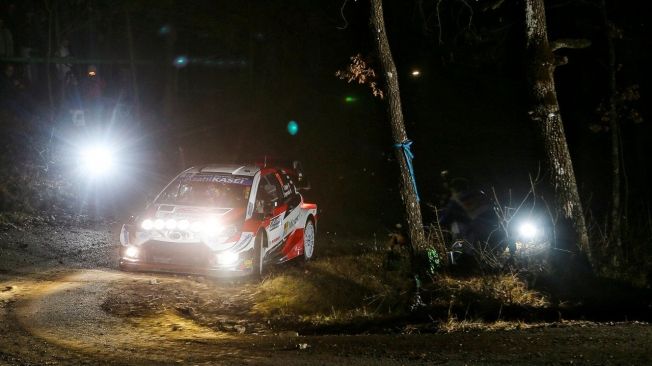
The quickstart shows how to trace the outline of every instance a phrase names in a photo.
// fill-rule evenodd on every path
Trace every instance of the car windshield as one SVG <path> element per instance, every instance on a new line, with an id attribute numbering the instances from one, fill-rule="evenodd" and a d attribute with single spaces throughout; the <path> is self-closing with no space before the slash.
<path id="1" fill-rule="evenodd" d="M 180 205 L 201 206 L 222 207 L 227 208 L 242 207 L 246 206 L 251 189 L 252 178 L 248 177 L 243 177 L 227 175 L 205 174 L 195 174 L 191 173 L 186 175 L 179 177 L 162 192 L 156 202 L 158 204 L 173 204 Z"/>

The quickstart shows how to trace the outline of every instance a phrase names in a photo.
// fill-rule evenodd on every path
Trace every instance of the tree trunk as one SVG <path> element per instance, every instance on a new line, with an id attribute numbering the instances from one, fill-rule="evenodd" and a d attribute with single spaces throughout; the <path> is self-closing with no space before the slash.
<path id="1" fill-rule="evenodd" d="M 605 39 L 607 44 L 608 100 L 608 113 L 611 142 L 611 179 L 612 183 L 611 212 L 611 238 L 616 242 L 616 257 L 621 255 L 620 251 L 622 242 L 621 237 L 621 185 L 620 162 L 621 155 L 620 136 L 620 128 L 616 106 L 616 58 L 614 40 L 614 28 L 607 15 L 606 1 L 602 0 L 600 5 L 605 29 Z"/>
<path id="2" fill-rule="evenodd" d="M 539 129 L 543 142 L 552 185 L 555 193 L 556 211 L 560 215 L 562 228 L 569 230 L 572 235 L 572 240 L 587 257 L 591 261 L 591 253 L 586 225 L 571 159 L 560 114 L 554 81 L 554 71 L 557 65 L 561 63 L 553 53 L 548 40 L 544 0 L 525 0 L 527 69 L 529 89 L 531 94 L 532 108 L 528 113 L 531 120 Z"/>
<path id="3" fill-rule="evenodd" d="M 133 40 L 133 35 L 130 17 L 129 9 L 125 6 L 125 16 L 128 45 L 129 56 L 131 76 L 131 81 L 133 101 L 135 109 L 136 123 L 139 124 L 141 123 L 140 116 L 141 118 L 140 100 L 137 77 L 137 71 L 135 63 L 135 58 Z"/>
<path id="4" fill-rule="evenodd" d="M 387 87 L 388 113 L 391 126 L 393 139 L 396 144 L 401 144 L 408 141 L 402 112 L 397 71 L 390 50 L 383 17 L 382 0 L 371 0 L 371 25 L 381 64 L 382 72 L 385 78 Z M 420 208 L 407 159 L 402 148 L 396 148 L 396 157 L 400 167 L 401 177 L 401 195 L 405 210 L 412 248 L 418 250 L 426 249 L 427 245 L 424 233 Z"/>
<path id="5" fill-rule="evenodd" d="M 52 66 L 50 63 L 50 58 L 52 57 L 53 39 L 53 10 L 49 1 L 45 1 L 46 9 L 48 13 L 48 31 L 47 52 L 46 56 L 47 60 L 46 67 L 46 74 L 48 95 L 49 105 L 49 120 L 51 123 L 54 119 L 54 113 L 55 105 L 53 91 L 53 85 L 51 71 Z M 53 5 L 56 6 L 56 3 Z"/>

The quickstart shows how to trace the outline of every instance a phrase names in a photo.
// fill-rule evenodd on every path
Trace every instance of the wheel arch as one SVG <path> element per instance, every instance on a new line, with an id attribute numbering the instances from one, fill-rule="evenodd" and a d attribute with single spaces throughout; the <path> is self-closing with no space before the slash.
<path id="1" fill-rule="evenodd" d="M 317 229 L 317 223 L 315 218 L 313 214 L 311 213 L 309 213 L 306 220 L 306 224 L 309 221 L 311 221 L 314 227 L 316 233 Z"/>
<path id="2" fill-rule="evenodd" d="M 264 227 L 260 227 L 256 234 L 256 237 L 261 234 L 263 235 L 263 242 L 262 244 L 263 248 L 268 248 L 269 246 L 269 239 L 268 241 L 269 236 L 266 229 Z"/>

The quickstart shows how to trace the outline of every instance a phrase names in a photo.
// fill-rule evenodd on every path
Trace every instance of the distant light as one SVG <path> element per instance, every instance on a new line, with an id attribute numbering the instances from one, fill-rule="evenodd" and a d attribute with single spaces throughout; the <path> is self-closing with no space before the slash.
<path id="1" fill-rule="evenodd" d="M 171 31 L 171 27 L 168 25 L 163 25 L 159 30 L 159 34 L 162 35 L 166 35 L 170 33 Z"/>
<path id="2" fill-rule="evenodd" d="M 345 98 L 345 102 L 348 103 L 352 103 L 358 100 L 357 99 L 357 98 L 353 96 L 346 96 Z"/>
<path id="3" fill-rule="evenodd" d="M 94 71 L 89 71 L 88 74 L 89 77 L 92 77 L 96 76 L 96 72 Z"/>
<path id="4" fill-rule="evenodd" d="M 289 134 L 293 136 L 297 134 L 299 130 L 299 127 L 297 122 L 293 120 L 292 120 L 288 122 L 287 126 L 287 130 Z"/>
<path id="5" fill-rule="evenodd" d="M 175 67 L 180 68 L 186 67 L 189 61 L 187 57 L 185 56 L 179 56 L 174 59 L 173 64 Z"/>
<path id="6" fill-rule="evenodd" d="M 536 225 L 531 222 L 523 222 L 519 227 L 519 235 L 525 239 L 534 239 L 538 234 L 538 229 Z"/>
<path id="7" fill-rule="evenodd" d="M 419 77 L 421 74 L 420 70 L 416 69 L 412 71 L 411 74 L 414 77 Z"/>

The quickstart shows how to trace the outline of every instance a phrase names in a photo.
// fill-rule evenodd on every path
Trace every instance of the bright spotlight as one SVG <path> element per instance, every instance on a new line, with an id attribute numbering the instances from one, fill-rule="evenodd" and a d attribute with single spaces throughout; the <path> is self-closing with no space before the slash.
<path id="1" fill-rule="evenodd" d="M 82 170 L 86 173 L 93 177 L 101 176 L 111 171 L 114 165 L 114 160 L 113 153 L 107 146 L 93 146 L 82 151 L 81 156 Z"/>
<path id="2" fill-rule="evenodd" d="M 525 239 L 534 239 L 538 234 L 538 228 L 533 223 L 529 222 L 523 222 L 519 227 L 518 231 L 520 236 Z"/>
<path id="3" fill-rule="evenodd" d="M 411 74 L 414 77 L 419 77 L 421 74 L 420 70 L 416 69 L 412 71 Z"/>

